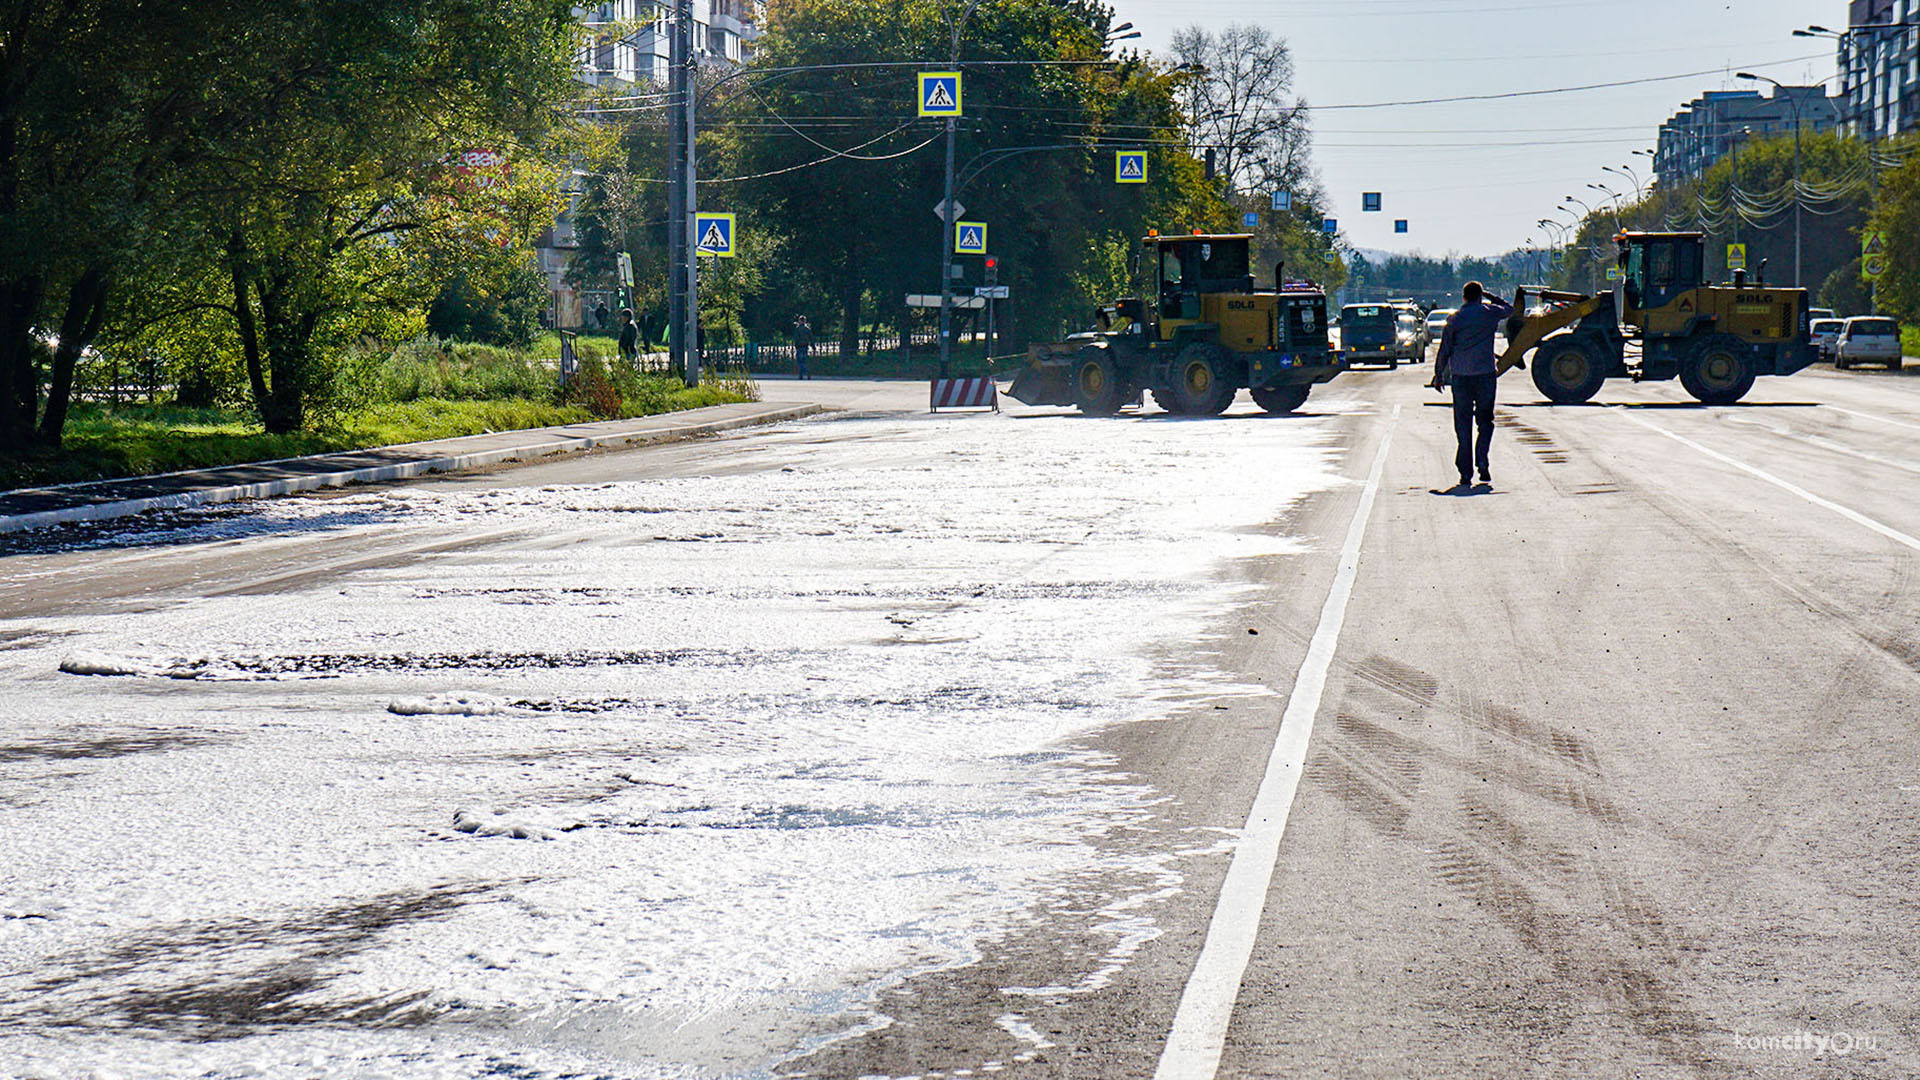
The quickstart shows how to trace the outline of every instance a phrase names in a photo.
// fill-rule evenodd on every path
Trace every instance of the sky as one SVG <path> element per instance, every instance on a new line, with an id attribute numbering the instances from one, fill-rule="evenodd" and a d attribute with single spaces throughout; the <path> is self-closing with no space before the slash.
<path id="1" fill-rule="evenodd" d="M 1609 197 L 1586 186 L 1601 182 L 1619 192 L 1631 185 L 1602 167 L 1629 165 L 1646 183 L 1651 163 L 1631 151 L 1655 147 L 1660 123 L 1706 90 L 1764 88 L 1732 77 L 1744 69 L 1794 85 L 1830 81 L 1836 70 L 1832 42 L 1791 37 L 1794 28 L 1846 25 L 1846 0 L 1535 0 L 1208 0 L 1113 0 L 1117 23 L 1130 21 L 1145 35 L 1138 43 L 1163 54 L 1174 29 L 1195 23 L 1216 29 L 1235 22 L 1262 24 L 1290 42 L 1297 66 L 1296 93 L 1314 107 L 1315 159 L 1343 233 L 1354 247 L 1392 251 L 1493 256 L 1547 234 L 1534 223 L 1550 217 L 1569 193 L 1593 203 Z M 1672 81 L 1499 101 L 1372 108 L 1335 108 L 1445 97 L 1540 90 L 1679 75 Z M 1383 212 L 1361 213 L 1362 192 L 1382 192 Z M 1393 234 L 1396 217 L 1410 221 L 1409 234 Z"/>

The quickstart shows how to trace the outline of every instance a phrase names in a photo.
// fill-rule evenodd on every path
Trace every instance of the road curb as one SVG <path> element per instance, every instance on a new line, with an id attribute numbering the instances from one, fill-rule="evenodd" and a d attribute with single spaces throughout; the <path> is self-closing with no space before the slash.
<path id="1" fill-rule="evenodd" d="M 680 441 L 745 428 L 799 419 L 827 411 L 821 404 L 805 404 L 776 408 L 746 416 L 599 435 L 551 437 L 512 446 L 454 454 L 446 454 L 362 468 L 306 474 L 244 484 L 230 485 L 150 497 L 96 503 L 0 517 L 0 534 L 74 523 L 104 521 L 155 510 L 173 509 L 271 497 L 352 484 L 401 480 L 434 473 L 446 473 L 514 462 L 529 463 L 551 455 L 618 446 L 632 447 Z M 400 449 L 386 446 L 368 451 Z"/>

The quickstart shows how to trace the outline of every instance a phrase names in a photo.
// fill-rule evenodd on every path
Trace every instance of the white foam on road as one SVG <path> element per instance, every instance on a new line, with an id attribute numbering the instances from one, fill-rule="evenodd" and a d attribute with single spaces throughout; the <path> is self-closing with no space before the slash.
<path id="1" fill-rule="evenodd" d="M 1267 526 L 1308 494 L 1340 483 L 1330 420 L 1123 421 L 948 417 L 823 420 L 715 453 L 716 475 L 537 489 L 456 484 L 261 505 L 217 518 L 223 536 L 377 535 L 414 544 L 508 530 L 518 537 L 308 582 L 284 594 L 223 596 L 21 625 L 45 646 L 0 652 L 5 783 L 30 796 L 0 805 L 0 896 L 38 918 L 0 923 L 0 1056 L 67 1076 L 110 1065 L 130 1077 L 265 1076 L 713 1076 L 751 1073 L 836 1035 L 886 1023 L 872 1010 L 881 992 L 918 973 L 967 964 L 1005 935 L 1053 921 L 1113 943 L 1107 954 L 1062 961 L 1061 988 L 1097 985 L 1157 933 L 1156 906 L 1180 883 L 1182 853 L 1123 851 L 1107 841 L 1148 816 L 1158 793 L 1075 745 L 1102 726 L 1154 719 L 1191 696 L 1266 692 L 1228 682 L 1193 646 L 1245 592 L 1222 561 L 1301 550 Z M 197 542 L 217 527 L 180 514 L 177 528 Z M 59 659 L 93 657 L 77 666 L 118 679 L 61 673 Z M 178 539 L 145 522 L 142 544 Z"/>

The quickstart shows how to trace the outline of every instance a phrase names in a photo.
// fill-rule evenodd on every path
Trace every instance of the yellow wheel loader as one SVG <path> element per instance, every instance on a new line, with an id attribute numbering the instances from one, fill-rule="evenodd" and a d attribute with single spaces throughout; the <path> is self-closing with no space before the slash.
<path id="1" fill-rule="evenodd" d="M 1216 415 L 1229 408 L 1241 388 L 1249 389 L 1256 404 L 1269 413 L 1290 413 L 1305 403 L 1312 386 L 1332 379 L 1344 369 L 1341 357 L 1329 345 L 1326 295 L 1316 284 L 1285 280 L 1282 267 L 1276 266 L 1274 289 L 1257 289 L 1250 271 L 1250 234 L 1200 235 L 1147 237 L 1145 250 L 1157 259 L 1159 290 L 1156 299 L 1129 298 L 1099 310 L 1095 328 L 1062 342 L 1032 345 L 1029 365 L 1016 376 L 1007 394 L 1028 405 L 1073 405 L 1086 415 L 1109 416 L 1140 402 L 1143 389 L 1166 411 L 1186 415 Z"/>
<path id="2" fill-rule="evenodd" d="M 1809 366 L 1819 358 L 1809 331 L 1809 296 L 1806 290 L 1749 284 L 1740 270 L 1731 285 L 1704 284 L 1704 236 L 1699 233 L 1623 233 L 1616 237 L 1622 279 L 1615 292 L 1596 295 L 1527 288 L 1520 289 L 1506 327 L 1507 345 L 1500 362 L 1501 373 L 1521 364 L 1532 351 L 1531 372 L 1539 391 L 1556 404 L 1579 404 L 1590 400 L 1609 377 L 1653 382 L 1678 377 L 1689 394 L 1705 404 L 1722 405 L 1740 401 L 1760 375 L 1790 375 Z M 1637 345 L 1637 356 L 1629 357 L 1628 343 Z"/>

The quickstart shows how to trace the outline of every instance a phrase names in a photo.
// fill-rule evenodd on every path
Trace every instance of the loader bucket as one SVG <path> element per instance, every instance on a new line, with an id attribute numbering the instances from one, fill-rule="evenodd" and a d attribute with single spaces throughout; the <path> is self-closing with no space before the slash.
<path id="1" fill-rule="evenodd" d="M 1009 397 L 1028 405 L 1041 406 L 1074 404 L 1070 365 L 1064 362 L 1036 362 L 1018 372 L 1006 393 Z"/>

